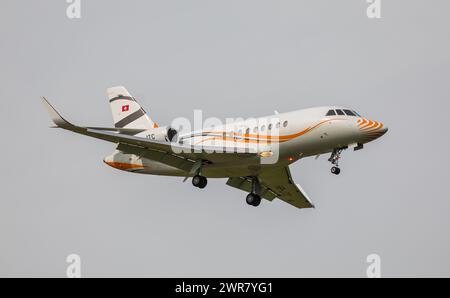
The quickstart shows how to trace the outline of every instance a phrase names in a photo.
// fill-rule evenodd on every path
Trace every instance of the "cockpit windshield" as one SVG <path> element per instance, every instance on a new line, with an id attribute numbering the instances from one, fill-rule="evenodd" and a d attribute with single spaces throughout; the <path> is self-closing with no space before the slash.
<path id="1" fill-rule="evenodd" d="M 345 109 L 331 109 L 333 110 L 329 110 L 326 114 L 326 116 L 344 115 L 350 116 L 354 116 L 361 117 L 360 114 L 353 110 Z"/>
<path id="2" fill-rule="evenodd" d="M 349 116 L 356 116 L 356 115 L 353 111 L 346 109 L 344 109 L 345 114 Z"/>
<path id="3" fill-rule="evenodd" d="M 352 111 L 356 116 L 361 117 L 361 115 L 357 112 L 353 110 Z"/>

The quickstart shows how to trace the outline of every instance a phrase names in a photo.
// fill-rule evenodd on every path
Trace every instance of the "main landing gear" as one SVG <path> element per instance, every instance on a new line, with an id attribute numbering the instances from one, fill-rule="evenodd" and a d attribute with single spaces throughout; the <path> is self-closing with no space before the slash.
<path id="1" fill-rule="evenodd" d="M 203 176 L 197 175 L 196 175 L 192 178 L 192 182 L 193 186 L 197 187 L 201 189 L 205 188 L 207 184 L 207 178 Z"/>
<path id="2" fill-rule="evenodd" d="M 331 173 L 336 174 L 334 175 L 339 175 L 341 171 L 339 167 L 339 162 L 340 156 L 342 152 L 345 148 L 340 148 L 338 149 L 334 149 L 329 159 L 327 160 L 329 161 L 334 165 L 331 169 Z"/>
<path id="3" fill-rule="evenodd" d="M 252 192 L 247 195 L 246 200 L 247 204 L 255 207 L 259 206 L 261 202 L 261 196 L 259 195 L 261 192 L 261 186 L 257 177 L 251 177 L 252 181 Z"/>
<path id="4" fill-rule="evenodd" d="M 258 195 L 254 193 L 251 193 L 247 195 L 246 200 L 247 204 L 255 207 L 259 206 L 261 202 L 261 197 Z"/>

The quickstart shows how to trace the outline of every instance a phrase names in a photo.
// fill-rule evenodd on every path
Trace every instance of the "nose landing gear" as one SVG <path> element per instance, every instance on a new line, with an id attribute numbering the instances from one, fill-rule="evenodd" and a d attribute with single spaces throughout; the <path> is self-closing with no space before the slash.
<path id="1" fill-rule="evenodd" d="M 334 175 L 339 175 L 340 171 L 340 168 L 339 168 L 335 166 L 334 165 L 331 169 L 331 173 L 336 174 Z"/>
<path id="2" fill-rule="evenodd" d="M 345 148 L 340 148 L 338 149 L 334 149 L 329 159 L 327 160 L 329 161 L 334 165 L 331 169 L 331 173 L 336 174 L 334 175 L 339 175 L 341 170 L 340 171 L 339 164 L 339 160 L 341 156 L 340 156 L 342 152 Z"/>

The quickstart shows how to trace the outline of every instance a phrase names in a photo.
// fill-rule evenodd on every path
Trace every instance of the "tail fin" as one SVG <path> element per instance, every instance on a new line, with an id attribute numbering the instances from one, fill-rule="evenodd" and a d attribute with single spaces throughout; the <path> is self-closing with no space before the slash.
<path id="1" fill-rule="evenodd" d="M 114 124 L 116 128 L 126 128 L 147 129 L 156 128 L 157 126 L 147 114 L 144 110 L 137 102 L 129 93 L 124 87 L 120 86 L 108 88 L 107 92 L 111 107 Z"/>

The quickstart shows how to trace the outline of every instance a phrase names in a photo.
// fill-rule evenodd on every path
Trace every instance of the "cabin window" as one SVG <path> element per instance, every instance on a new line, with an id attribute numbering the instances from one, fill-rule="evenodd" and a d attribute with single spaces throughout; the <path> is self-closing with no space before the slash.
<path id="1" fill-rule="evenodd" d="M 339 109 L 336 109 L 336 113 L 339 115 L 345 115 L 343 111 Z"/>
<path id="2" fill-rule="evenodd" d="M 280 122 L 278 122 L 277 121 L 276 126 L 277 129 L 280 128 Z"/>
<path id="3" fill-rule="evenodd" d="M 288 125 L 288 121 L 284 121 L 283 123 L 283 127 L 287 127 Z"/>
<path id="4" fill-rule="evenodd" d="M 266 127 L 265 126 L 264 124 L 261 128 L 261 132 L 264 132 Z"/>
<path id="5" fill-rule="evenodd" d="M 254 127 L 253 131 L 254 133 L 258 133 L 258 127 Z"/>
<path id="6" fill-rule="evenodd" d="M 333 110 L 329 110 L 326 115 L 327 116 L 332 116 L 336 115 L 335 111 Z"/>
<path id="7" fill-rule="evenodd" d="M 247 135 L 250 134 L 250 128 L 248 128 L 247 127 L 246 132 Z"/>
<path id="8" fill-rule="evenodd" d="M 269 124 L 268 126 L 268 130 L 272 130 L 273 124 Z"/>
<path id="9" fill-rule="evenodd" d="M 349 116 L 356 116 L 351 110 L 345 109 L 344 110 L 345 114 Z"/>

